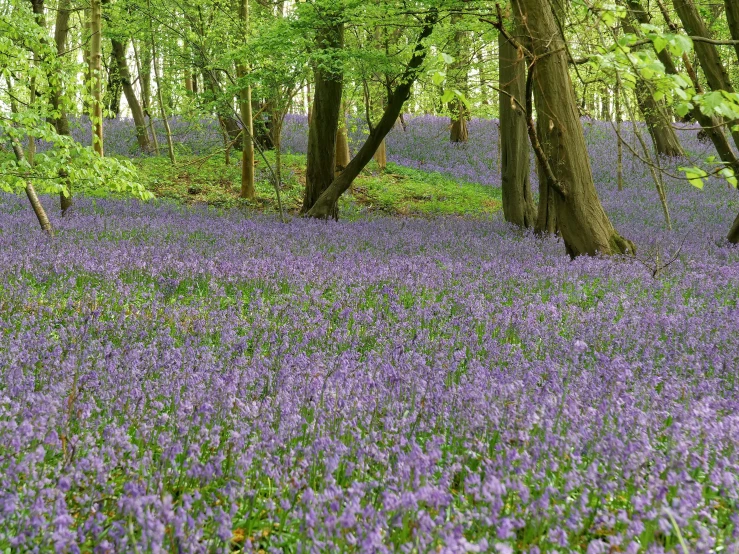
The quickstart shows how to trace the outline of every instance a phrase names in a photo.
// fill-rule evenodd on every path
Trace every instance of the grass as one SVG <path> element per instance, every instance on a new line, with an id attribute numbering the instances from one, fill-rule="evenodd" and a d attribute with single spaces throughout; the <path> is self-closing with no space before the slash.
<path id="1" fill-rule="evenodd" d="M 496 188 L 456 179 L 436 173 L 430 173 L 390 163 L 384 172 L 373 161 L 357 178 L 352 189 L 342 196 L 339 209 L 345 218 L 364 213 L 380 212 L 392 215 L 420 216 L 431 215 L 478 215 L 494 213 L 501 208 L 501 191 Z M 166 157 L 138 158 L 135 163 L 145 184 L 157 197 L 171 199 L 184 204 L 205 204 L 222 207 L 251 206 L 266 211 L 277 210 L 276 194 L 263 159 L 256 162 L 256 200 L 252 202 L 239 198 L 240 168 L 233 157 L 227 165 L 222 155 L 208 157 L 181 158 L 174 167 Z M 283 204 L 288 212 L 296 213 L 300 210 L 305 183 L 305 155 L 284 154 L 282 158 L 282 180 L 281 193 Z M 274 152 L 266 152 L 269 164 L 274 165 Z"/>

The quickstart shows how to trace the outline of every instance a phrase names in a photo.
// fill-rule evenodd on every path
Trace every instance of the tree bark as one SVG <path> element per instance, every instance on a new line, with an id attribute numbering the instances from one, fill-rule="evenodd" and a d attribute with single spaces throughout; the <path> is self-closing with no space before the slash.
<path id="1" fill-rule="evenodd" d="M 454 37 L 454 48 L 452 54 L 455 59 L 450 68 L 451 86 L 467 94 L 468 75 L 467 73 L 469 64 L 467 60 L 469 47 L 467 43 L 467 33 L 462 30 L 456 30 Z M 467 124 L 468 113 L 464 104 L 460 99 L 456 98 L 447 105 L 451 113 L 450 142 L 456 143 L 467 142 L 469 136 Z M 452 25 L 456 25 L 461 19 L 462 15 L 454 14 L 451 20 Z"/>
<path id="2" fill-rule="evenodd" d="M 649 133 L 652 138 L 655 152 L 659 155 L 673 157 L 684 157 L 684 152 L 676 133 L 671 124 L 669 114 L 663 103 L 654 100 L 653 93 L 648 82 L 637 74 L 635 89 L 638 107 L 646 123 Z M 621 21 L 624 31 L 629 34 L 637 34 L 641 35 L 627 17 Z M 635 10 L 631 9 L 629 14 L 640 23 L 645 23 L 649 20 L 643 10 L 638 18 Z"/>
<path id="3" fill-rule="evenodd" d="M 335 171 L 334 176 L 337 177 L 348 165 L 351 159 L 349 147 L 346 120 L 346 112 L 345 105 L 342 103 L 341 121 L 337 132 L 336 143 Z"/>
<path id="4" fill-rule="evenodd" d="M 374 158 L 380 170 L 383 171 L 387 168 L 387 148 L 385 139 L 383 138 L 378 147 L 374 155 Z"/>
<path id="5" fill-rule="evenodd" d="M 240 92 L 240 114 L 243 129 L 242 140 L 242 157 L 240 197 L 252 200 L 256 198 L 255 185 L 254 160 L 254 146 L 253 142 L 254 132 L 252 109 L 252 100 L 251 87 L 248 83 Z M 239 10 L 245 41 L 249 31 L 249 5 L 248 0 L 242 0 Z M 248 74 L 248 67 L 244 64 L 238 64 L 237 73 L 240 78 L 245 78 Z"/>
<path id="6" fill-rule="evenodd" d="M 318 37 L 318 48 L 328 57 L 329 63 L 315 66 L 314 88 L 315 94 L 309 132 L 307 159 L 305 192 L 301 213 L 308 213 L 334 179 L 335 165 L 336 143 L 343 87 L 343 70 L 333 67 L 337 62 L 334 54 L 344 46 L 344 25 L 339 20 L 339 15 L 336 11 L 330 19 L 329 24 L 320 31 Z M 330 206 L 329 215 L 337 218 L 337 207 L 335 202 Z"/>
<path id="7" fill-rule="evenodd" d="M 425 59 L 427 52 L 423 42 L 432 32 L 438 18 L 438 11 L 433 7 L 425 19 L 424 26 L 415 44 L 413 55 L 390 98 L 381 120 L 370 133 L 366 141 L 341 175 L 333 181 L 307 213 L 307 216 L 326 219 L 333 214 L 338 199 L 351 185 L 354 180 L 371 159 L 385 137 L 394 126 L 405 102 L 409 95 L 413 84 L 417 78 L 420 67 Z"/>
<path id="8" fill-rule="evenodd" d="M 733 40 L 739 41 L 739 3 L 735 0 L 725 0 L 726 16 L 730 32 Z M 737 57 L 737 61 L 739 61 L 739 43 L 734 45 Z"/>
<path id="9" fill-rule="evenodd" d="M 527 131 L 526 114 L 523 108 L 525 97 L 526 63 L 522 53 L 509 42 L 503 35 L 499 32 L 499 70 L 500 88 L 499 98 L 500 114 L 502 203 L 505 220 L 521 227 L 533 227 L 536 219 L 536 210 L 530 184 L 530 152 Z"/>
<path id="10" fill-rule="evenodd" d="M 559 189 L 553 193 L 557 212 L 557 223 L 568 252 L 572 257 L 584 254 L 614 254 L 634 252 L 634 245 L 616 232 L 602 207 L 595 188 L 583 131 L 580 120 L 573 86 L 569 76 L 567 56 L 565 45 L 548 0 L 512 0 L 514 12 L 528 32 L 533 57 L 528 78 L 531 82 L 539 120 L 541 151 L 536 154 L 543 166 L 549 165 L 546 172 L 549 186 Z"/>
<path id="11" fill-rule="evenodd" d="M 729 92 L 734 92 L 732 85 L 716 45 L 701 41 L 694 41 L 694 49 L 697 55 L 709 86 L 714 91 L 723 90 Z M 673 4 L 680 18 L 687 33 L 692 36 L 699 36 L 705 38 L 711 38 L 708 30 L 695 5 L 693 0 L 673 0 Z M 735 145 L 739 146 L 739 131 L 732 131 L 732 135 Z M 733 121 L 728 124 L 732 126 L 737 123 Z"/>
<path id="12" fill-rule="evenodd" d="M 739 244 L 739 214 L 734 221 L 732 226 L 727 237 L 730 242 L 734 244 Z"/>
<path id="13" fill-rule="evenodd" d="M 700 124 L 703 132 L 712 142 L 721 160 L 734 169 L 739 175 L 739 162 L 722 128 L 721 122 L 718 118 L 705 115 L 696 105 L 689 113 L 689 117 Z M 629 0 L 628 5 L 631 12 L 639 23 L 649 23 L 649 18 L 642 6 L 640 0 Z M 677 75 L 678 70 L 668 50 L 664 49 L 657 54 L 658 58 L 663 64 L 668 74 Z M 688 55 L 684 54 L 682 60 L 694 86 L 696 92 L 701 93 L 703 90 Z M 658 3 L 668 26 L 672 32 L 677 32 L 678 28 L 672 21 L 661 0 Z"/>
<path id="14" fill-rule="evenodd" d="M 102 63 L 101 41 L 102 25 L 101 0 L 91 0 L 90 17 L 90 78 L 92 102 L 91 110 L 91 114 L 93 133 L 93 147 L 96 153 L 101 156 L 104 156 L 103 139 L 102 80 Z"/>
<path id="15" fill-rule="evenodd" d="M 109 119 L 116 119 L 120 114 L 120 107 L 123 90 L 121 79 L 114 53 L 112 51 L 109 62 L 105 67 L 108 74 L 107 86 L 105 88 L 103 103 L 110 114 L 105 116 Z"/>
<path id="16" fill-rule="evenodd" d="M 125 44 L 115 39 L 111 39 L 113 53 L 116 69 L 118 73 L 122 88 L 133 117 L 138 144 L 143 152 L 148 153 L 151 151 L 151 147 L 146 126 L 146 122 L 143 110 L 136 95 L 133 85 L 126 57 L 126 48 Z"/>

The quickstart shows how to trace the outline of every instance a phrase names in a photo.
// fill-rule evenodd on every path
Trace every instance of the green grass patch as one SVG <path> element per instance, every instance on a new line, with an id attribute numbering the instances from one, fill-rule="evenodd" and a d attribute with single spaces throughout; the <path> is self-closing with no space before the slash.
<path id="1" fill-rule="evenodd" d="M 348 218 L 368 212 L 378 212 L 394 215 L 477 215 L 494 213 L 501 208 L 501 190 L 496 188 L 455 179 L 451 177 L 391 164 L 382 172 L 373 161 L 357 178 L 353 186 L 340 200 L 340 210 L 343 216 Z M 182 158 L 173 166 L 165 157 L 152 157 L 137 159 L 135 163 L 146 186 L 158 197 L 186 204 L 204 204 L 223 207 L 247 206 L 266 211 L 277 211 L 276 193 L 266 164 L 260 158 L 256 164 L 256 201 L 248 201 L 239 197 L 240 181 L 240 161 L 233 156 L 228 164 L 222 155 Z M 305 184 L 305 155 L 283 154 L 280 191 L 284 207 L 288 212 L 297 213 L 301 207 Z M 275 152 L 267 152 L 268 162 L 275 167 Z"/>

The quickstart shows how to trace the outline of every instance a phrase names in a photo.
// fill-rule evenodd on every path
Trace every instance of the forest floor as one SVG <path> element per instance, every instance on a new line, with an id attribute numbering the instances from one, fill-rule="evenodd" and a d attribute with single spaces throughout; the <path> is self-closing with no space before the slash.
<path id="1" fill-rule="evenodd" d="M 0 552 L 303 552 L 424 552 L 739 553 L 739 250 L 724 238 L 739 209 L 739 194 L 714 178 L 700 191 L 678 178 L 664 177 L 673 228 L 668 228 L 648 167 L 627 155 L 623 159 L 623 191 L 618 188 L 616 137 L 608 123 L 587 123 L 586 134 L 598 196 L 616 229 L 637 244 L 637 255 L 569 258 L 560 239 L 514 228 L 496 210 L 500 192 L 495 121 L 471 121 L 471 143 L 462 147 L 447 143 L 447 118 L 417 118 L 389 138 L 388 154 L 398 166 L 363 173 L 336 223 L 296 217 L 280 222 L 263 166 L 257 166 L 259 209 L 239 209 L 237 161 L 180 157 L 175 169 L 163 158 L 134 159 L 145 183 L 165 201 L 95 197 L 80 184 L 73 208 L 61 218 L 57 196 L 40 195 L 56 232 L 53 240 L 42 233 L 24 195 L 0 194 Z M 286 156 L 283 194 L 291 213 L 299 208 L 304 163 L 296 156 Z M 306 128 L 295 125 L 285 135 L 292 153 L 306 144 Z M 683 144 L 702 156 L 701 145 L 691 132 Z M 120 156 L 134 138 L 117 136 Z"/>
<path id="2" fill-rule="evenodd" d="M 389 215 L 423 216 L 434 215 L 480 215 L 494 213 L 501 208 L 501 189 L 456 179 L 436 172 L 427 172 L 390 163 L 383 172 L 373 161 L 357 179 L 353 187 L 340 201 L 340 211 L 343 217 L 351 218 L 368 213 L 379 212 Z M 227 165 L 222 155 L 213 156 L 180 158 L 175 166 L 165 157 L 136 158 L 135 163 L 145 184 L 157 197 L 171 199 L 184 204 L 206 204 L 221 207 L 249 206 L 268 212 L 277 210 L 276 194 L 263 160 L 257 160 L 255 169 L 257 200 L 251 202 L 239 198 L 240 176 L 240 160 L 234 155 Z M 300 210 L 305 183 L 305 155 L 283 154 L 281 197 L 287 212 L 296 213 Z M 274 152 L 266 152 L 267 160 L 274 167 Z"/>

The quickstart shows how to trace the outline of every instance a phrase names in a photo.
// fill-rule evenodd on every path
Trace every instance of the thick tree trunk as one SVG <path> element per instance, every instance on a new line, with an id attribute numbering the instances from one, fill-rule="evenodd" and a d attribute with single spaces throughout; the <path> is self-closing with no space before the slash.
<path id="1" fill-rule="evenodd" d="M 307 159 L 305 192 L 301 213 L 306 213 L 311 209 L 319 198 L 334 180 L 335 168 L 336 140 L 338 128 L 343 86 L 343 72 L 331 66 L 322 64 L 315 68 L 315 81 L 314 86 L 315 94 L 309 132 Z M 335 53 L 343 47 L 344 39 L 344 27 L 336 13 L 331 24 L 321 30 L 318 39 L 318 47 L 328 56 L 329 64 L 336 64 Z M 335 201 L 331 206 L 328 214 L 337 218 L 337 207 Z"/>
<path id="2" fill-rule="evenodd" d="M 117 72 L 119 76 L 122 88 L 133 117 L 138 144 L 143 152 L 148 153 L 151 151 L 151 147 L 146 126 L 145 116 L 135 92 L 126 57 L 126 45 L 115 39 L 111 39 L 114 60 Z"/>
<path id="3" fill-rule="evenodd" d="M 363 145 L 340 176 L 334 180 L 319 198 L 307 214 L 307 216 L 326 219 L 333 214 L 339 197 L 349 188 L 354 180 L 371 159 L 385 137 L 395 125 L 404 104 L 418 75 L 419 69 L 425 59 L 427 51 L 423 42 L 432 32 L 438 18 L 438 11 L 432 8 L 425 20 L 423 28 L 415 45 L 413 55 L 389 100 L 384 113 L 380 121 L 371 132 Z"/>
<path id="4" fill-rule="evenodd" d="M 522 55 L 503 35 L 499 33 L 499 89 L 501 152 L 501 172 L 503 212 L 506 220 L 521 227 L 533 227 L 536 219 L 536 210 L 530 184 L 530 152 L 525 109 L 525 100 L 526 62 Z"/>
<path id="5" fill-rule="evenodd" d="M 102 60 L 101 43 L 102 23 L 101 0 L 91 0 L 90 7 L 90 63 L 89 68 L 92 100 L 91 113 L 93 137 L 93 147 L 96 153 L 101 156 L 104 156 L 103 139 L 103 116 L 102 93 Z"/>
<path id="6" fill-rule="evenodd" d="M 732 85 L 716 45 L 700 41 L 694 41 L 694 48 L 704 72 L 706 80 L 713 91 L 723 90 L 729 92 L 734 92 Z M 689 35 L 710 38 L 710 34 L 693 1 L 694 0 L 673 0 L 673 4 L 681 20 L 686 31 Z M 732 131 L 732 135 L 735 145 L 739 146 L 739 131 Z M 734 126 L 737 122 L 730 122 L 730 126 Z"/>
<path id="7" fill-rule="evenodd" d="M 613 254 L 633 252 L 633 244 L 618 234 L 605 213 L 597 195 L 572 83 L 569 77 L 567 55 L 561 35 L 548 0 L 512 0 L 514 13 L 520 17 L 530 35 L 531 51 L 533 55 L 531 70 L 535 73 L 528 77 L 532 82 L 541 133 L 538 155 L 543 163 L 549 166 L 546 172 L 550 187 L 559 189 L 554 194 L 557 213 L 557 223 L 568 252 L 572 257 L 583 254 Z"/>

